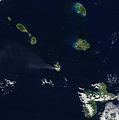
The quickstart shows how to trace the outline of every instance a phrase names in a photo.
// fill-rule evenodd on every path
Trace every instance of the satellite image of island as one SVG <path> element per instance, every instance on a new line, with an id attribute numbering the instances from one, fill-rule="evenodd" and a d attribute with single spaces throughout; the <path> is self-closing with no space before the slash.
<path id="1" fill-rule="evenodd" d="M 3 120 L 119 120 L 119 53 L 118 55 L 119 47 L 119 0 L 44 0 L 0 0 L 0 119 Z"/>

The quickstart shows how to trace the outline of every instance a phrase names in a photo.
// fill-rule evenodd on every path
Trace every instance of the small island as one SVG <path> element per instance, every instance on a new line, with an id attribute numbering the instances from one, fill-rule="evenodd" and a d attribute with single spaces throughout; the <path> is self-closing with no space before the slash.
<path id="1" fill-rule="evenodd" d="M 76 13 L 82 15 L 82 16 L 86 16 L 86 10 L 84 6 L 80 3 L 78 2 L 76 2 L 73 6 L 74 9 Z"/>
<path id="2" fill-rule="evenodd" d="M 100 83 L 92 84 L 91 86 L 95 88 L 96 90 L 97 88 L 97 91 L 93 91 L 87 90 L 80 88 L 78 89 L 82 92 L 78 92 L 79 96 L 80 99 L 83 105 L 83 111 L 85 115 L 85 117 L 90 118 L 94 116 L 97 112 L 97 107 L 96 102 L 104 102 L 116 99 L 118 97 L 114 95 L 115 94 L 109 93 L 107 91 L 107 87 L 105 83 L 103 82 Z"/>
<path id="3" fill-rule="evenodd" d="M 8 16 L 8 21 L 12 21 L 12 18 Z"/>
<path id="4" fill-rule="evenodd" d="M 36 37 L 32 36 L 30 39 L 30 43 L 31 45 L 35 45 L 37 42 L 37 41 Z"/>
<path id="5" fill-rule="evenodd" d="M 61 72 L 61 67 L 59 63 L 60 62 L 56 62 L 56 64 L 54 64 L 54 69 L 59 72 L 60 70 Z"/>
<path id="6" fill-rule="evenodd" d="M 73 45 L 73 46 L 76 50 L 85 51 L 90 48 L 90 44 L 85 40 L 81 39 L 78 39 Z"/>

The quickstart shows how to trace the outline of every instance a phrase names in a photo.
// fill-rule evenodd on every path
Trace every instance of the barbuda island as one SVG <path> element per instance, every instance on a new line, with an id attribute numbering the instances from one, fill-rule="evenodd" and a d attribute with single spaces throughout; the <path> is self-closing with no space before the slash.
<path id="1" fill-rule="evenodd" d="M 85 115 L 85 117 L 90 118 L 94 116 L 97 112 L 97 106 L 96 102 L 105 102 L 116 99 L 118 97 L 114 95 L 115 94 L 109 93 L 107 91 L 107 87 L 105 83 L 103 82 L 99 83 L 93 84 L 91 86 L 95 88 L 96 89 L 98 90 L 96 91 L 92 91 L 81 88 L 78 89 L 82 92 L 78 92 L 79 96 L 80 99 L 83 105 L 83 111 Z"/>
<path id="2" fill-rule="evenodd" d="M 77 50 L 85 51 L 91 47 L 91 45 L 85 40 L 79 38 L 73 45 L 73 47 Z"/>
<path id="3" fill-rule="evenodd" d="M 75 4 L 74 2 L 73 8 L 77 14 L 79 14 L 83 16 L 86 16 L 86 9 L 85 8 L 81 3 L 77 2 Z"/>

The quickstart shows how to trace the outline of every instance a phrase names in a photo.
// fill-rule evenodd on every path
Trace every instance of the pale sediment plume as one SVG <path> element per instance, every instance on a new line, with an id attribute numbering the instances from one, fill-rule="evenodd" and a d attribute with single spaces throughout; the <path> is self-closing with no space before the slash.
<path id="1" fill-rule="evenodd" d="M 17 43 L 13 43 L 11 44 L 4 46 L 6 47 L 1 48 L 0 53 L 0 67 L 1 65 L 0 71 L 15 71 L 15 72 L 17 71 L 18 72 L 23 70 L 42 69 L 54 69 L 54 67 L 53 67 L 49 64 L 48 64 L 37 54 L 29 50 L 29 47 L 28 49 L 24 48 L 26 47 L 22 45 Z"/>
<path id="2" fill-rule="evenodd" d="M 30 63 L 28 66 L 28 68 L 33 69 L 55 69 L 50 65 L 48 64 L 43 62 L 39 62 L 39 64 L 38 65 L 33 63 Z"/>

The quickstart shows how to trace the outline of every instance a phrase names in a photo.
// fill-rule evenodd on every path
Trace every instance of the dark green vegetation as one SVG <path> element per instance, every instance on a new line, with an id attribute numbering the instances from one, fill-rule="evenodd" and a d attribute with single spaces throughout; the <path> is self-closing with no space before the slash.
<path id="1" fill-rule="evenodd" d="M 28 32 L 25 26 L 20 23 L 19 22 L 16 26 L 18 30 L 22 31 L 20 32 L 24 32 L 28 33 Z"/>
<path id="2" fill-rule="evenodd" d="M 74 43 L 73 47 L 77 50 L 85 51 L 91 47 L 90 44 L 85 40 L 79 39 Z"/>
<path id="3" fill-rule="evenodd" d="M 86 9 L 85 8 L 81 3 L 77 2 L 76 2 L 73 7 L 74 7 L 74 9 L 77 14 L 81 14 L 82 16 L 86 16 Z"/>

